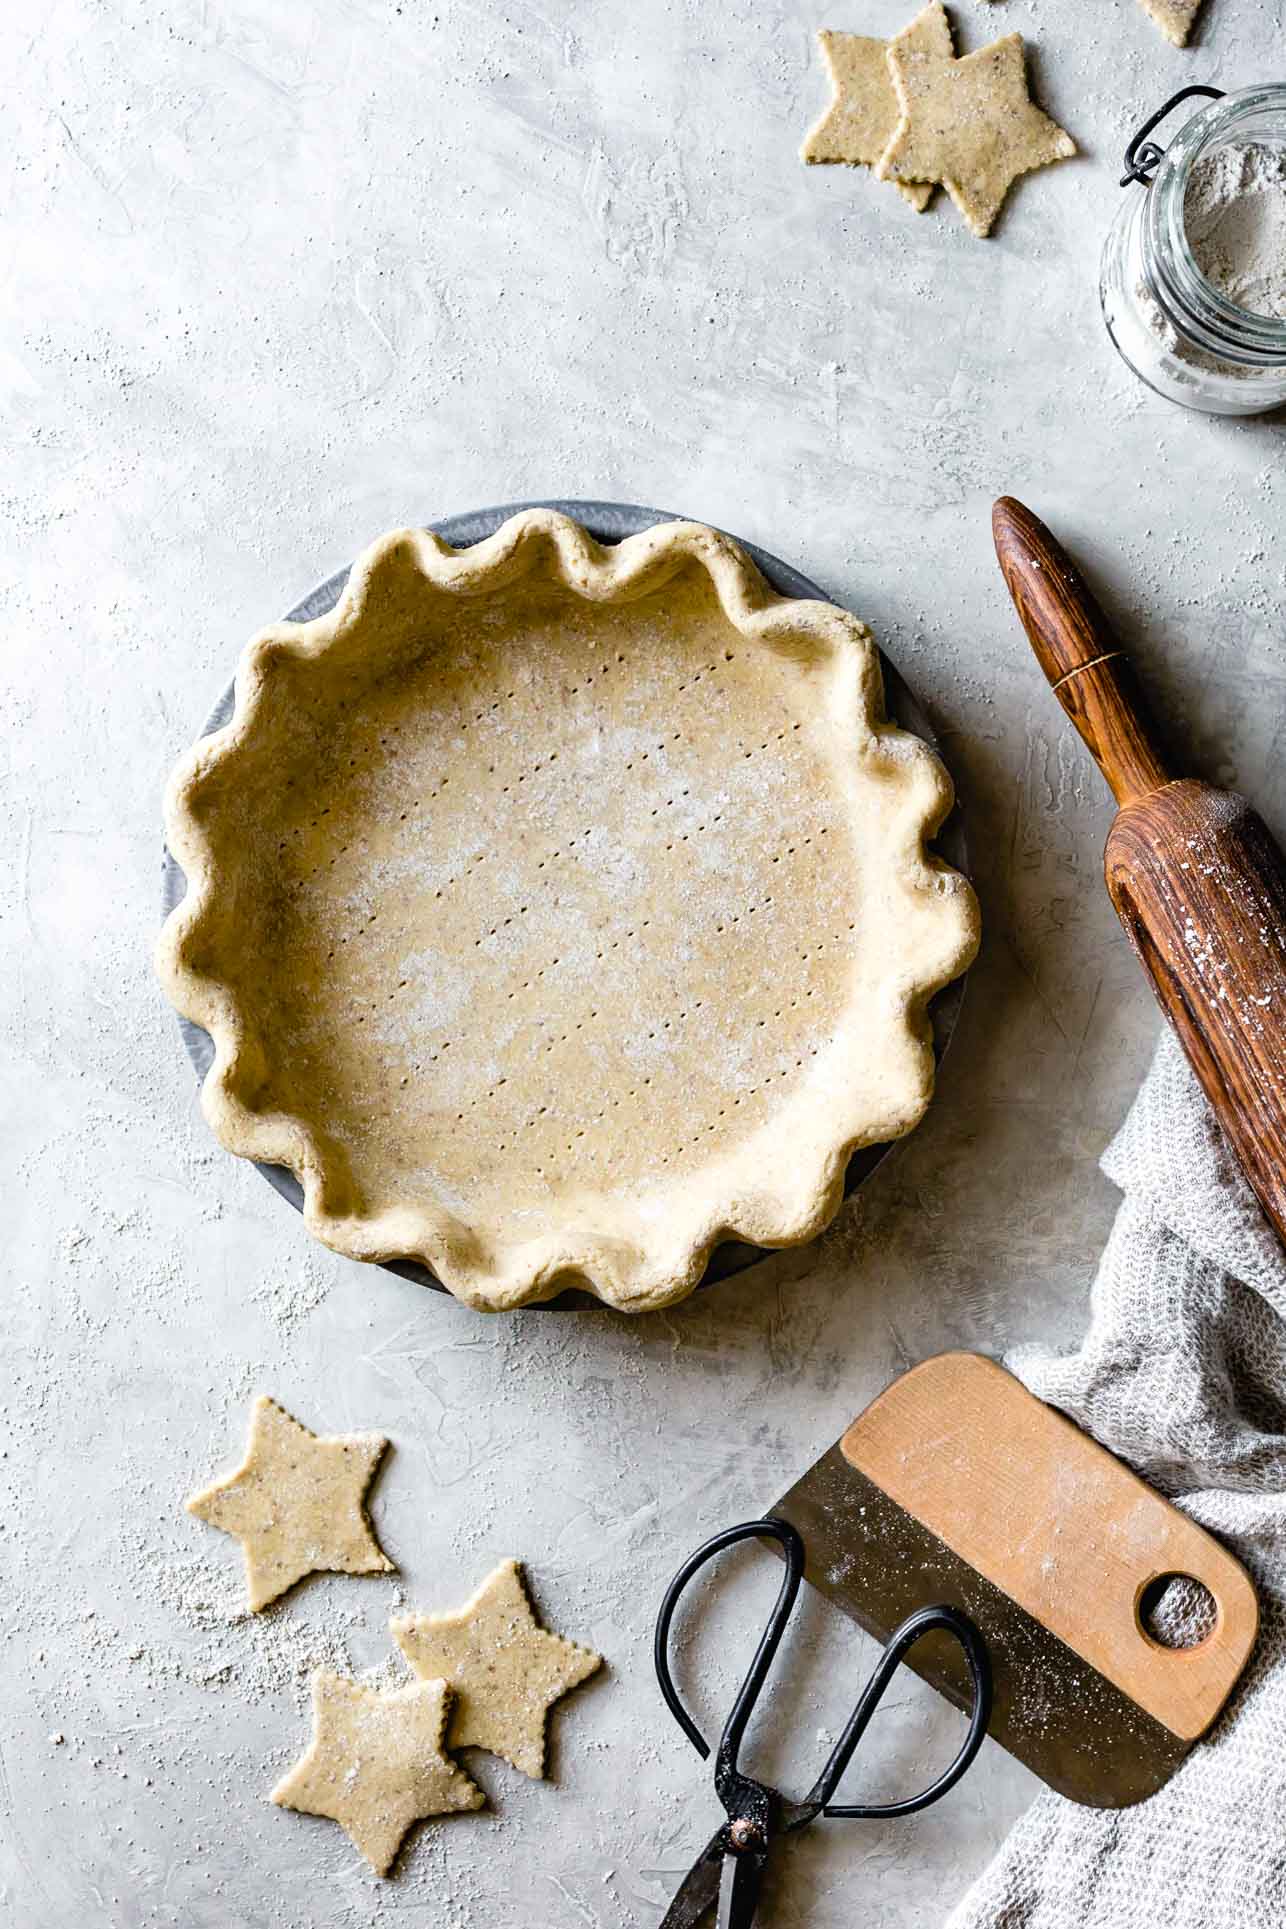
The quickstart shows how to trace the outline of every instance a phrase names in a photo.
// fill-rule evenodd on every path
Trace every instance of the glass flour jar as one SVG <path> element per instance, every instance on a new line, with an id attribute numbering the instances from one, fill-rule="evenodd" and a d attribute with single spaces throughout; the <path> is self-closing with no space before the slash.
<path id="1" fill-rule="evenodd" d="M 1271 84 L 1223 95 L 1210 88 L 1185 88 L 1140 129 L 1127 152 L 1126 198 L 1106 238 L 1099 290 L 1108 333 L 1125 362 L 1152 390 L 1184 406 L 1214 414 L 1243 415 L 1266 411 L 1286 401 L 1286 323 L 1235 304 L 1202 272 L 1191 246 L 1185 219 L 1185 200 L 1194 162 L 1221 147 L 1257 143 L 1286 152 L 1286 84 Z M 1192 115 L 1165 151 L 1146 141 L 1153 129 L 1181 100 L 1200 93 L 1211 103 Z"/>

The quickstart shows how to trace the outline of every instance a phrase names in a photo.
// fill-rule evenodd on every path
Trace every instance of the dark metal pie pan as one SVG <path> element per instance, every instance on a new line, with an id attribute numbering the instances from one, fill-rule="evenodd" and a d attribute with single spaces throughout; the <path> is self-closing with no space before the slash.
<path id="1" fill-rule="evenodd" d="M 533 507 L 552 508 L 574 518 L 602 543 L 613 543 L 662 522 L 682 519 L 670 513 L 635 505 L 592 501 L 560 500 L 536 503 L 522 502 L 488 507 L 426 525 L 457 549 L 485 540 L 512 514 Z M 887 708 L 893 720 L 934 746 L 935 735 L 916 697 L 887 657 L 881 653 Z M 790 598 L 835 601 L 799 571 L 755 545 L 736 538 L 775 590 Z M 743 1271 L 768 1256 L 766 1250 L 729 1238 L 714 1248 L 700 1285 L 705 1286 Z M 931 1010 L 936 1054 L 940 1062 L 950 1039 L 963 1001 L 965 978 L 956 979 L 933 1002 Z M 310 591 L 286 616 L 287 621 L 304 622 L 329 612 L 338 600 L 350 571 L 344 568 Z M 954 810 L 935 842 L 943 858 L 968 875 L 967 846 L 959 809 Z M 213 1044 L 206 1031 L 182 1017 L 178 1025 L 199 1081 L 203 1081 L 213 1058 Z M 846 1197 L 865 1181 L 892 1148 L 888 1143 L 863 1148 L 850 1159 L 845 1182 Z M 259 1163 L 257 1168 L 273 1188 L 298 1211 L 303 1211 L 303 1190 L 293 1173 L 281 1166 Z M 166 917 L 181 900 L 187 886 L 182 870 L 166 848 L 163 854 L 162 907 Z M 385 1269 L 442 1293 L 447 1290 L 429 1269 L 417 1262 L 394 1260 Z M 605 1308 L 593 1294 L 571 1289 L 552 1300 L 536 1303 L 537 1309 Z M 233 713 L 235 681 L 228 683 L 202 727 L 203 736 L 223 726 Z"/>

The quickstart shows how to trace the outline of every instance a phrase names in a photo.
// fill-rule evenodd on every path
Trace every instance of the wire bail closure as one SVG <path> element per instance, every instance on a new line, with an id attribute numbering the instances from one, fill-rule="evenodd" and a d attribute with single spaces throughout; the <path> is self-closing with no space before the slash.
<path id="1" fill-rule="evenodd" d="M 1146 138 L 1174 108 L 1187 99 L 1198 96 L 1214 100 L 1224 98 L 1224 90 L 1202 85 L 1189 85 L 1178 91 L 1136 131 L 1125 152 L 1125 172 L 1119 185 L 1125 187 L 1133 181 L 1150 188 L 1152 181 L 1152 172 L 1163 158 L 1165 150 Z"/>

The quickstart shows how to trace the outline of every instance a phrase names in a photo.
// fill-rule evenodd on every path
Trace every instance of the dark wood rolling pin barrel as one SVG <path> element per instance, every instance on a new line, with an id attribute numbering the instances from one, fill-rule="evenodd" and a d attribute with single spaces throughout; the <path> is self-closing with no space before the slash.
<path id="1" fill-rule="evenodd" d="M 1110 786 L 1120 807 L 1104 849 L 1106 882 L 1123 927 L 1271 1224 L 1286 1242 L 1286 858 L 1263 822 L 1241 797 L 1176 773 L 1154 727 L 1128 659 L 1075 566 L 1039 518 L 1008 496 L 993 508 L 993 530 L 1000 567 L 1041 667 Z"/>

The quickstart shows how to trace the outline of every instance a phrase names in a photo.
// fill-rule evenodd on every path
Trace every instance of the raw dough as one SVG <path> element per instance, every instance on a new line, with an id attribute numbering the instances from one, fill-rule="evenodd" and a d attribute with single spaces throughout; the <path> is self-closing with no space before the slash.
<path id="1" fill-rule="evenodd" d="M 691 1290 L 723 1236 L 779 1247 L 812 1238 L 837 1210 L 851 1151 L 910 1131 L 928 1104 L 935 1070 L 926 1001 L 969 962 L 977 946 L 977 906 L 967 883 L 924 849 L 951 804 L 950 780 L 929 748 L 884 720 L 877 653 L 863 625 L 833 605 L 778 599 L 734 542 L 700 525 L 669 523 L 605 549 L 564 516 L 536 509 L 465 552 L 411 529 L 383 538 L 360 558 L 332 615 L 264 631 L 242 656 L 233 721 L 184 759 L 167 794 L 168 837 L 189 889 L 163 931 L 157 962 L 170 999 L 216 1043 L 202 1105 L 231 1151 L 291 1166 L 304 1184 L 308 1227 L 334 1249 L 363 1260 L 422 1257 L 451 1290 L 481 1308 L 518 1305 L 580 1283 L 630 1311 L 667 1304 Z"/>
<path id="2" fill-rule="evenodd" d="M 315 1436 L 268 1397 L 260 1395 L 254 1404 L 246 1456 L 237 1471 L 188 1499 L 187 1511 L 241 1540 L 251 1610 L 261 1610 L 307 1573 L 324 1571 L 366 1574 L 396 1571 L 377 1544 L 362 1503 L 388 1441 L 379 1435 Z"/>
<path id="3" fill-rule="evenodd" d="M 1203 0 L 1139 0 L 1141 4 L 1166 37 L 1176 46 L 1181 47 L 1185 45 Z"/>
<path id="4" fill-rule="evenodd" d="M 901 113 L 886 61 L 887 42 L 879 38 L 822 30 L 816 35 L 832 81 L 833 97 L 825 112 L 806 137 L 800 157 L 810 164 L 836 163 L 873 166 L 880 159 L 897 128 Z M 933 184 L 896 183 L 901 193 L 919 212 L 925 208 L 933 193 Z"/>
<path id="5" fill-rule="evenodd" d="M 450 1747 L 478 1746 L 498 1755 L 530 1778 L 544 1775 L 547 1712 L 555 1701 L 602 1666 L 600 1656 L 538 1626 L 528 1600 L 516 1560 L 502 1562 L 459 1612 L 441 1615 L 417 1615 L 393 1620 L 390 1630 L 419 1677 L 443 1677 L 455 1691 L 449 1738 Z"/>
<path id="6" fill-rule="evenodd" d="M 277 1805 L 338 1821 L 378 1875 L 386 1874 L 409 1827 L 423 1817 L 480 1808 L 486 1801 L 482 1791 L 442 1750 L 451 1690 L 443 1680 L 420 1682 L 394 1692 L 380 1692 L 324 1669 L 313 1676 L 314 1736 L 306 1753 L 273 1790 L 270 1799 Z"/>
<path id="7" fill-rule="evenodd" d="M 889 42 L 887 61 L 902 109 L 902 121 L 875 170 L 881 178 L 943 183 L 974 234 L 986 237 L 1014 180 L 1025 173 L 1076 152 L 1074 140 L 1029 100 L 1022 37 L 1015 32 L 959 60 L 954 58 L 950 27 L 941 0 L 933 0 L 909 27 Z"/>

